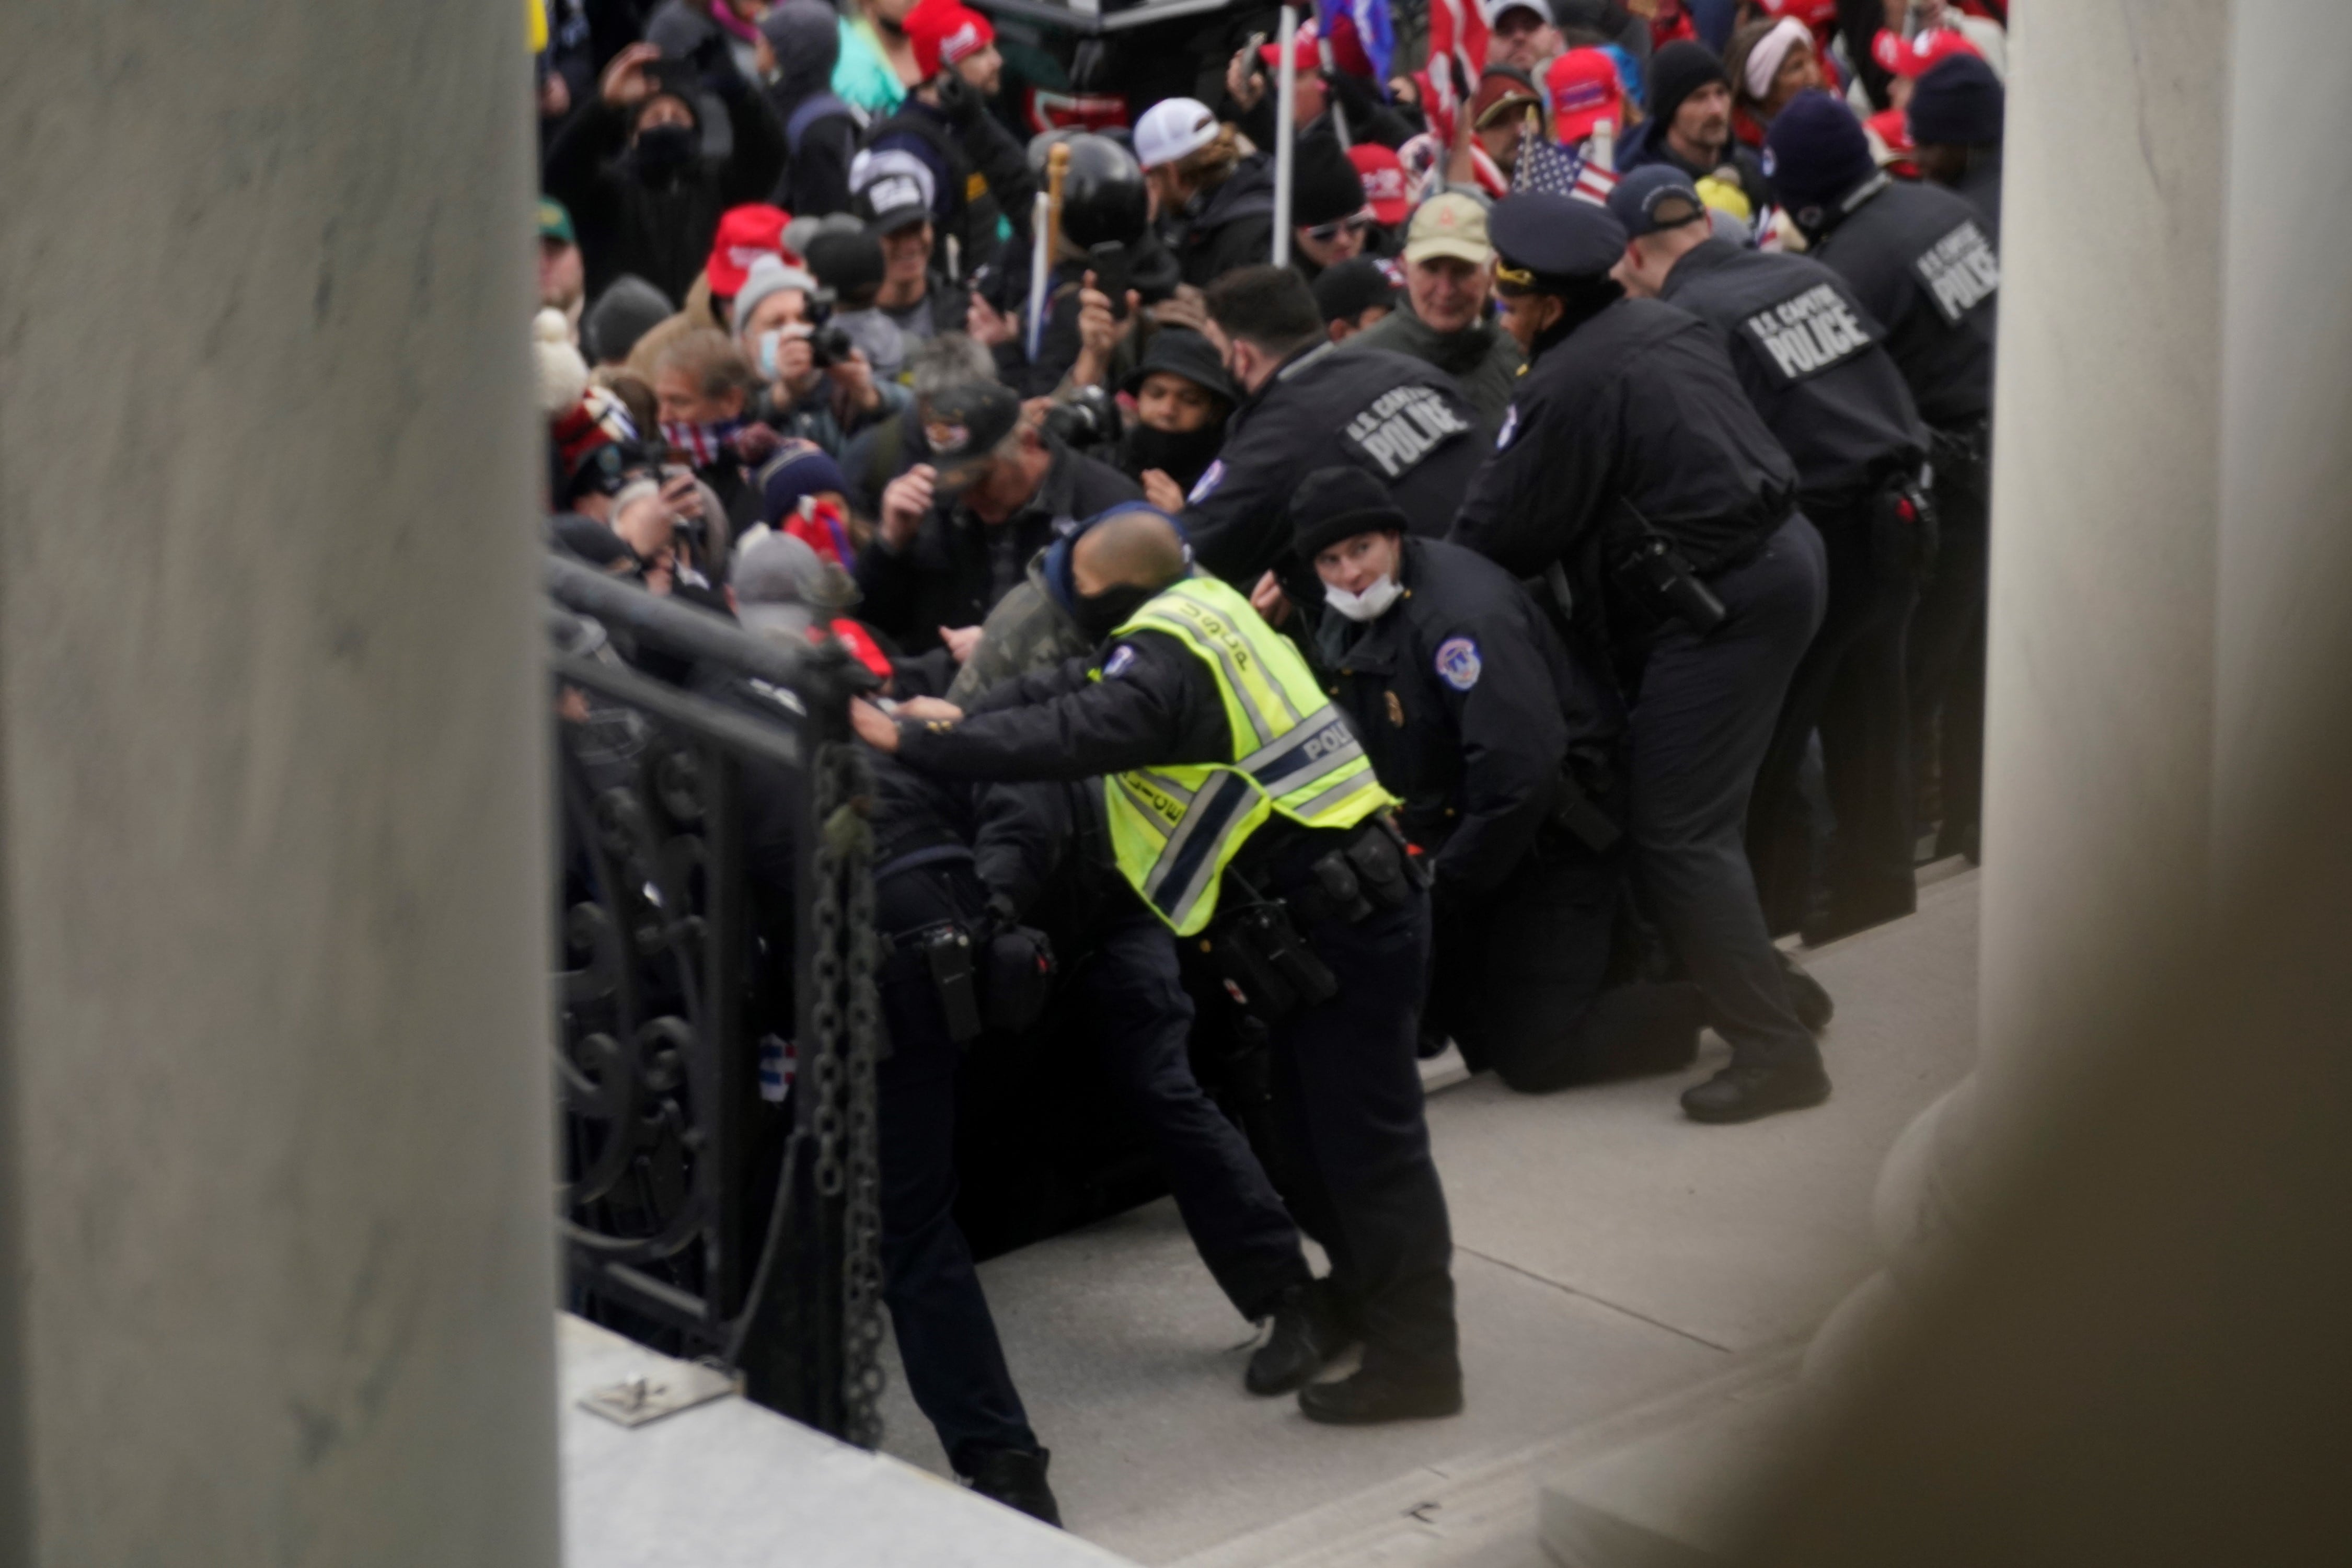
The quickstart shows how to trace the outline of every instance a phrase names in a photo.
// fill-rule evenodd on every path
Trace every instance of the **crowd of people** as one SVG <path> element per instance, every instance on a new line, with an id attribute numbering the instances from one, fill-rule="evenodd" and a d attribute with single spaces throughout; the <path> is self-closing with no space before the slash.
<path id="1" fill-rule="evenodd" d="M 1131 103 L 1128 125 L 1036 130 L 1016 121 L 992 20 L 957 0 L 544 0 L 539 354 L 553 547 L 770 637 L 842 640 L 883 684 L 852 716 L 873 761 L 887 1056 L 879 1079 L 886 1292 L 911 1389 L 961 1477 L 1017 1508 L 1056 1518 L 1045 1468 L 953 1215 L 955 1078 L 976 1036 L 1026 1026 L 1047 969 L 1143 1125 L 1204 1262 L 1243 1317 L 1270 1325 L 1245 1381 L 1331 1424 L 1444 1416 L 1462 1408 L 1446 1205 L 1423 1121 L 1418 1060 L 1446 1048 L 1526 1092 L 1690 1067 L 1704 1026 L 1729 1043 L 1729 1065 L 1680 1097 L 1693 1120 L 1732 1123 L 1821 1103 L 1831 1000 L 1775 939 L 1816 944 L 1911 911 L 1920 856 L 1977 853 L 1990 416 L 1999 267 L 2004 7 L 1989 0 L 1426 0 L 1427 60 L 1395 71 L 1383 0 L 1327 0 L 1297 37 L 1208 63 L 1199 94 Z M 1260 1040 L 1271 1064 L 1271 1131 L 1246 1138 L 1192 1067 L 1208 1030 Z M 958 980 L 936 952 L 941 932 L 979 956 Z M 1317 1380 L 1358 1343 L 1360 1370 Z M 721 691 L 753 712 L 775 693 Z"/>

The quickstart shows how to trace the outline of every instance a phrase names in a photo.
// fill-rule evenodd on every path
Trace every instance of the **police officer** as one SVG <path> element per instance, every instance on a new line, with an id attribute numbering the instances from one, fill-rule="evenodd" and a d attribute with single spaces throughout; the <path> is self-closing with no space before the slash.
<path id="1" fill-rule="evenodd" d="M 897 720 L 861 701 L 852 712 L 860 735 L 918 768 L 975 777 L 1076 780 L 1099 774 L 1121 875 L 1179 938 L 1206 942 L 1270 1029 L 1278 1104 L 1304 1178 L 1294 1210 L 1332 1256 L 1330 1279 L 1276 1314 L 1274 1341 L 1297 1348 L 1299 1366 L 1317 1365 L 1359 1329 L 1366 1349 L 1361 1370 L 1345 1380 L 1299 1387 L 1299 1406 L 1313 1420 L 1352 1424 L 1454 1414 L 1462 1401 L 1445 1202 L 1429 1148 L 1414 1048 L 1429 933 L 1427 899 L 1393 833 L 1383 792 L 1341 713 L 1328 703 L 1299 655 L 1223 582 L 1190 573 L 1181 531 L 1163 512 L 1136 504 L 1095 518 L 1054 552 L 1048 579 L 1100 653 L 992 691 L 971 714 L 932 700 L 903 705 Z"/>
<path id="2" fill-rule="evenodd" d="M 1695 316 L 1655 300 L 1628 300 L 1610 276 L 1628 245 L 1624 227 L 1604 207 L 1546 193 L 1520 193 L 1496 205 L 1489 224 L 1507 325 L 1526 349 L 1530 367 L 1455 524 L 1455 537 L 1523 576 L 1560 567 L 1581 638 L 1616 653 L 1629 705 L 1630 812 L 1637 879 L 1654 915 L 1705 997 L 1711 1021 L 1734 1048 L 1731 1066 L 1682 1097 L 1686 1113 L 1702 1121 L 1734 1121 L 1820 1102 L 1831 1088 L 1812 1036 L 1799 1020 L 1764 924 L 1741 844 L 1747 800 L 1790 679 L 1821 620 L 1823 572 L 1820 537 L 1794 509 L 1797 473 L 1746 397 L 1719 338 Z"/>
<path id="3" fill-rule="evenodd" d="M 1244 399 L 1228 425 L 1225 445 L 1189 494 L 1184 521 L 1200 564 L 1227 582 L 1250 589 L 1289 552 L 1284 509 L 1307 472 L 1341 462 L 1361 468 L 1386 486 L 1414 534 L 1442 535 L 1484 454 L 1474 434 L 1478 422 L 1451 376 L 1424 361 L 1387 351 L 1351 349 L 1343 355 L 1328 339 L 1311 290 L 1294 270 L 1269 267 L 1244 268 L 1222 279 L 1207 294 L 1210 336 Z"/>
<path id="4" fill-rule="evenodd" d="M 1622 718 L 1613 689 L 1571 659 L 1538 605 L 1509 574 L 1477 552 L 1444 542 L 1406 537 L 1404 518 L 1371 475 L 1345 465 L 1311 473 L 1291 503 L 1296 552 L 1319 576 L 1327 612 L 1317 629 L 1322 665 L 1384 785 L 1403 798 L 1402 826 L 1430 869 L 1435 938 L 1424 1039 L 1452 1035 L 1473 1070 L 1493 1069 L 1514 1089 L 1541 1091 L 1635 1071 L 1676 1070 L 1694 1059 L 1702 1006 L 1693 985 L 1634 983 L 1606 990 L 1624 868 L 1621 757 Z"/>
<path id="5" fill-rule="evenodd" d="M 1058 792 L 1037 785 L 979 785 L 931 776 L 881 757 L 873 758 L 876 921 L 890 947 L 877 981 L 890 1047 L 876 1066 L 884 1292 L 911 1394 L 935 1429 L 955 1471 L 980 1492 L 1052 1524 L 1060 1521 L 1047 1476 L 1050 1453 L 1039 1444 L 1010 1373 L 966 1238 L 955 1220 L 955 1073 L 973 1037 L 974 985 L 940 983 L 930 943 L 979 937 L 993 921 L 1018 918 L 1039 894 L 1070 826 Z M 797 784 L 772 763 L 744 763 L 745 846 L 756 906 L 796 919 L 791 905 Z M 763 718 L 776 715 L 776 689 L 705 666 L 696 671 L 698 690 Z M 746 626 L 803 644 L 814 610 L 764 600 L 761 603 L 741 603 Z M 794 540 L 764 545 L 789 557 Z"/>
<path id="6" fill-rule="evenodd" d="M 1997 253 L 1978 213 L 1962 195 L 1939 186 L 1894 182 L 1875 167 L 1864 129 L 1841 100 L 1810 92 L 1794 100 L 1774 122 L 1767 140 L 1775 187 L 1819 260 L 1845 278 L 1859 302 L 1888 331 L 1886 345 L 1930 430 L 1938 543 L 1935 565 L 1911 624 L 1906 658 L 1915 755 L 1934 737 L 1942 810 L 1938 852 L 1976 854 L 1981 766 L 1990 422 L 2000 274 Z"/>
<path id="7" fill-rule="evenodd" d="M 1617 275 L 1631 294 L 1664 299 L 1699 316 L 1721 333 L 1748 395 L 1798 468 L 1801 509 L 1825 542 L 1829 594 L 1822 626 L 1794 677 L 1749 806 L 1748 846 L 1769 928 L 1776 933 L 1803 928 L 1812 942 L 1912 912 L 1915 898 L 1904 641 L 1928 535 L 1919 484 L 1928 440 L 1905 382 L 1884 347 L 1885 334 L 1839 274 L 1801 255 L 1750 250 L 1713 236 L 1707 210 L 1687 174 L 1666 164 L 1633 170 L 1612 191 L 1608 203 L 1631 237 Z M 1826 868 L 1826 905 L 1816 917 L 1812 903 L 1812 842 L 1797 778 L 1810 736 L 1818 725 L 1836 829 Z"/>

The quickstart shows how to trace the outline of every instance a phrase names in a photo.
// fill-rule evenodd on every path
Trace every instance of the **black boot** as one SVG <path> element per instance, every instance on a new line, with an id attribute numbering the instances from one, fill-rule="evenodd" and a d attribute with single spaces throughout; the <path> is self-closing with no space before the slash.
<path id="1" fill-rule="evenodd" d="M 1269 1340 L 1253 1353 L 1245 1373 L 1245 1387 L 1255 1395 L 1276 1395 L 1302 1387 L 1357 1337 L 1349 1330 L 1327 1280 L 1319 1279 L 1286 1289 L 1276 1306 Z"/>
<path id="2" fill-rule="evenodd" d="M 1830 1098 L 1831 1082 L 1817 1058 L 1769 1065 L 1735 1063 L 1681 1095 L 1682 1107 L 1692 1120 L 1706 1123 L 1740 1123 L 1783 1111 L 1817 1105 Z"/>
<path id="3" fill-rule="evenodd" d="M 1374 1354 L 1368 1355 L 1362 1368 L 1351 1376 L 1336 1382 L 1308 1384 L 1298 1391 L 1300 1411 L 1314 1422 L 1335 1425 L 1370 1425 L 1400 1420 L 1445 1417 L 1459 1414 L 1465 1405 L 1458 1366 L 1407 1371 Z"/>
<path id="4" fill-rule="evenodd" d="M 1057 1504 L 1045 1478 L 1051 1452 L 1042 1447 L 1034 1452 L 997 1447 L 969 1448 L 958 1467 L 967 1483 L 976 1492 L 1057 1528 L 1062 1524 Z"/>
<path id="5" fill-rule="evenodd" d="M 1818 1035 L 1824 1031 L 1834 1016 L 1834 1001 L 1820 983 L 1786 953 L 1776 950 L 1776 955 L 1782 973 L 1790 1006 L 1799 1020 L 1810 1032 Z"/>

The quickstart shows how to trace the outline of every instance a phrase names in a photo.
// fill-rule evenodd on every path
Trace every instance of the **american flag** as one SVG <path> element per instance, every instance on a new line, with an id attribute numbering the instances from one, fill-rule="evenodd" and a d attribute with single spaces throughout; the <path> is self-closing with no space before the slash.
<path id="1" fill-rule="evenodd" d="M 1609 194 L 1617 182 L 1617 175 L 1591 164 L 1577 153 L 1540 135 L 1531 135 L 1522 142 L 1513 180 L 1513 189 L 1557 194 L 1604 206 Z"/>
<path id="2" fill-rule="evenodd" d="M 1475 89 L 1486 63 L 1490 31 L 1478 0 L 1429 0 L 1426 80 L 1429 86 L 1432 129 L 1438 133 L 1441 144 L 1450 143 L 1454 114 L 1461 102 L 1455 77 Z M 1455 68 L 1449 69 L 1446 61 L 1450 55 Z"/>

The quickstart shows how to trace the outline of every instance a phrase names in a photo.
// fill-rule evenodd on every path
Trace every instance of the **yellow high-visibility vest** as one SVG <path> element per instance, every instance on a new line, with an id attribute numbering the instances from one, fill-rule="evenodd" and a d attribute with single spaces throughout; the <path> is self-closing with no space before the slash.
<path id="1" fill-rule="evenodd" d="M 1276 814 L 1309 828 L 1345 828 L 1396 803 L 1381 787 L 1343 712 L 1327 700 L 1296 647 L 1265 623 L 1242 595 L 1220 581 L 1201 575 L 1179 582 L 1146 604 L 1116 635 L 1149 630 L 1167 635 L 1202 661 L 1215 679 L 1233 733 L 1233 763 L 1167 765 L 1112 775 L 1104 781 L 1108 816 L 1118 868 L 1147 903 L 1179 935 L 1193 935 L 1213 918 L 1223 872 L 1254 831 Z"/>

